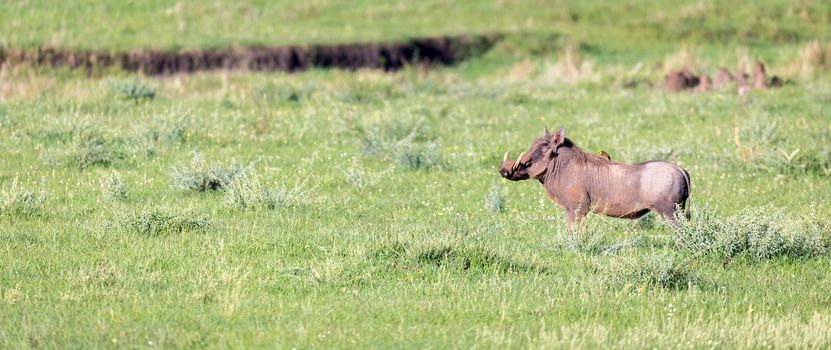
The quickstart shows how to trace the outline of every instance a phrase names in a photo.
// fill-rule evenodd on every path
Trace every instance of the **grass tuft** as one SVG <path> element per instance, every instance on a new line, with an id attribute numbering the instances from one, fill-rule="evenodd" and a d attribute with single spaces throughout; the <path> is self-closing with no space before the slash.
<path id="1" fill-rule="evenodd" d="M 127 232 L 148 236 L 164 236 L 189 232 L 206 232 L 210 227 L 210 223 L 207 217 L 190 210 L 174 210 L 162 208 L 154 208 L 131 212 L 126 212 L 116 215 L 116 220 L 118 227 Z"/>
<path id="2" fill-rule="evenodd" d="M 189 191 L 201 192 L 218 190 L 229 185 L 239 178 L 244 176 L 250 169 L 252 165 L 244 166 L 240 163 L 233 162 L 225 166 L 214 164 L 209 164 L 195 151 L 193 157 L 189 166 L 183 165 L 173 167 L 170 173 L 174 188 Z"/>
<path id="3" fill-rule="evenodd" d="M 561 249 L 572 252 L 576 252 L 592 254 L 601 254 L 608 246 L 608 231 L 603 227 L 586 223 L 586 225 L 577 229 L 564 232 L 557 236 L 557 244 Z"/>
<path id="4" fill-rule="evenodd" d="M 510 258 L 497 254 L 479 246 L 470 246 L 462 244 L 438 244 L 436 245 L 427 245 L 414 249 L 410 252 L 412 260 L 418 264 L 452 269 L 462 271 L 492 271 L 502 273 L 544 273 L 548 271 L 545 267 L 517 262 Z"/>
<path id="5" fill-rule="evenodd" d="M 108 167 L 143 158 L 151 158 L 156 155 L 155 145 L 151 140 L 145 137 L 136 137 L 132 136 L 124 137 L 117 134 L 114 129 L 107 129 L 97 126 L 73 126 L 38 132 L 37 136 L 46 142 L 55 141 L 54 146 L 46 150 L 42 155 L 45 164 L 55 167 L 62 166 L 70 166 L 85 169 L 95 167 Z"/>
<path id="6" fill-rule="evenodd" d="M 452 243 L 442 242 L 412 244 L 399 242 L 383 246 L 370 252 L 369 259 L 390 260 L 387 265 L 407 269 L 414 267 L 428 267 L 446 269 L 464 272 L 528 273 L 546 274 L 551 270 L 546 266 L 535 263 L 518 261 L 511 257 L 496 253 L 482 246 L 456 242 Z"/>
<path id="7" fill-rule="evenodd" d="M 259 176 L 252 172 L 241 177 L 223 188 L 225 195 L 225 201 L 229 206 L 239 210 L 273 210 L 296 206 L 308 201 L 309 193 L 305 186 L 308 179 L 296 182 L 294 185 L 290 186 L 285 183 L 271 188 L 264 186 Z"/>
<path id="8" fill-rule="evenodd" d="M 358 131 L 362 144 L 363 153 L 370 157 L 386 159 L 394 162 L 402 168 L 408 170 L 430 169 L 441 164 L 441 157 L 438 145 L 427 140 L 423 127 L 424 119 L 406 119 L 376 124 L 360 128 Z"/>
<path id="9" fill-rule="evenodd" d="M 356 188 L 361 189 L 365 188 L 370 186 L 369 180 L 365 170 L 361 167 L 357 159 L 353 158 L 352 162 L 352 166 L 347 169 L 344 173 L 346 180 Z"/>
<path id="10" fill-rule="evenodd" d="M 128 193 L 126 183 L 122 174 L 118 172 L 110 172 L 104 174 L 100 179 L 100 186 L 102 195 L 107 199 L 119 201 L 127 199 Z"/>
<path id="11" fill-rule="evenodd" d="M 18 179 L 15 178 L 8 189 L 4 189 L 0 190 L 0 216 L 36 216 L 41 213 L 43 205 L 46 199 L 46 192 L 44 187 L 38 192 L 26 189 L 20 186 Z"/>
<path id="12" fill-rule="evenodd" d="M 76 137 L 75 142 L 69 147 L 70 159 L 82 169 L 94 166 L 111 166 L 116 162 L 126 158 L 127 153 L 124 149 L 124 143 L 122 139 L 100 132 L 89 130 L 91 131 L 82 132 Z"/>
<path id="13" fill-rule="evenodd" d="M 126 100 L 140 102 L 138 101 L 153 100 L 156 96 L 156 88 L 133 79 L 129 79 L 125 80 L 114 80 L 110 82 L 110 89 L 120 97 Z"/>
<path id="14" fill-rule="evenodd" d="M 491 213 L 501 213 L 505 211 L 506 205 L 506 198 L 505 198 L 502 186 L 496 181 L 491 187 L 485 197 L 484 202 L 484 206 L 487 211 Z"/>
<path id="15" fill-rule="evenodd" d="M 692 271 L 689 264 L 692 260 L 680 261 L 675 255 L 663 254 L 651 255 L 639 260 L 632 260 L 626 259 L 622 260 L 622 266 L 611 266 L 609 278 L 613 284 L 629 288 L 637 286 L 641 288 L 659 288 L 673 290 L 684 290 L 694 286 L 701 287 L 705 285 L 704 280 Z"/>
<path id="16" fill-rule="evenodd" d="M 255 95 L 258 99 L 268 103 L 291 104 L 299 104 L 308 99 L 311 98 L 315 90 L 314 85 L 308 85 L 304 87 L 297 87 L 286 85 L 277 85 L 272 82 L 269 82 L 256 89 Z"/>
<path id="17" fill-rule="evenodd" d="M 393 149 L 396 163 L 404 169 L 409 170 L 429 169 L 435 167 L 440 164 L 440 157 L 438 144 L 430 143 L 415 143 L 411 141 L 404 141 L 396 144 Z"/>

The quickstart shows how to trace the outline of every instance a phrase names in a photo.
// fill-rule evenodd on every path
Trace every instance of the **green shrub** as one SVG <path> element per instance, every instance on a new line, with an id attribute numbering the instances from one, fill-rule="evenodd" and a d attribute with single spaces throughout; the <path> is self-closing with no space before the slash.
<path id="1" fill-rule="evenodd" d="M 756 260 L 765 260 L 779 255 L 784 252 L 784 248 L 785 241 L 783 235 L 786 228 L 782 211 L 769 206 L 754 208 L 744 211 L 729 221 L 727 227 L 731 232 L 733 237 L 737 237 L 737 241 L 746 236 L 747 250 L 750 256 Z"/>
<path id="2" fill-rule="evenodd" d="M 245 175 L 249 170 L 252 165 L 244 166 L 240 163 L 233 162 L 227 165 L 223 166 L 215 164 L 209 164 L 202 159 L 196 151 L 189 166 L 182 165 L 172 167 L 170 174 L 174 188 L 190 191 L 195 191 L 200 192 L 218 190 L 233 183 L 235 180 Z"/>
<path id="3" fill-rule="evenodd" d="M 40 192 L 31 191 L 21 187 L 17 178 L 12 181 L 10 188 L 0 190 L 0 216 L 35 216 L 39 214 L 46 199 L 46 192 L 44 186 Z"/>

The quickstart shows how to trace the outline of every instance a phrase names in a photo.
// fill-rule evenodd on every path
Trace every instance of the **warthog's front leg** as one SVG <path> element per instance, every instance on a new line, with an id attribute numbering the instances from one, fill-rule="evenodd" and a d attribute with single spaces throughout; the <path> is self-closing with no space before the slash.
<path id="1" fill-rule="evenodd" d="M 576 224 L 577 227 L 583 222 L 589 211 L 581 208 L 583 207 L 579 207 L 571 209 L 567 209 L 567 216 L 566 220 L 567 224 L 567 229 L 570 231 L 574 229 Z"/>

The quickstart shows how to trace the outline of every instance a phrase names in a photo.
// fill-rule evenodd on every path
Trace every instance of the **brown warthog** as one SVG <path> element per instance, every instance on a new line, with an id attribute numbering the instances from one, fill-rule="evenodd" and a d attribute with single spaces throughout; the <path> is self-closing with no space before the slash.
<path id="1" fill-rule="evenodd" d="M 684 209 L 690 193 L 690 178 L 688 172 L 679 166 L 663 161 L 651 161 L 634 164 L 622 164 L 582 150 L 565 137 L 565 130 L 561 128 L 551 135 L 546 128 L 544 136 L 535 140 L 528 151 L 522 153 L 517 160 L 509 160 L 506 151 L 500 171 L 501 176 L 512 181 L 531 179 L 539 180 L 550 197 L 567 211 L 567 224 L 570 229 L 575 222 L 579 222 L 591 211 L 613 217 L 635 219 L 653 210 L 674 225 L 679 225 L 675 213 L 677 208 Z"/>

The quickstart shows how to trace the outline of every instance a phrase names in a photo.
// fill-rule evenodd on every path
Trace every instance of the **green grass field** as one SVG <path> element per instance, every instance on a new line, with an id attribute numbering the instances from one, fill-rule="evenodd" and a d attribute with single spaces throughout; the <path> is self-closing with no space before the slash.
<path id="1" fill-rule="evenodd" d="M 255 44 L 264 45 L 393 40 L 419 36 L 432 36 L 483 33 L 541 33 L 565 35 L 602 50 L 644 54 L 644 47 L 651 50 L 686 43 L 702 45 L 718 43 L 738 43 L 754 46 L 777 46 L 798 41 L 831 39 L 831 29 L 827 24 L 831 14 L 831 4 L 824 2 L 767 0 L 737 3 L 733 1 L 717 0 L 681 3 L 663 0 L 610 3 L 603 1 L 555 0 L 447 1 L 433 0 L 416 2 L 359 0 L 346 2 L 329 0 L 303 1 L 173 1 L 167 0 L 104 2 L 89 0 L 56 1 L 52 0 L 5 1 L 0 16 L 0 46 L 23 48 L 40 46 L 89 49 L 182 48 L 222 47 Z"/>
<path id="2" fill-rule="evenodd" d="M 242 24 L 215 25 L 220 2 L 68 3 L 48 9 L 37 1 L 3 4 L 1 44 L 13 47 L 55 46 L 73 48 L 193 47 L 370 40 L 475 32 L 515 32 L 482 57 L 433 71 L 412 67 L 396 73 L 313 70 L 299 74 L 218 72 L 151 78 L 115 72 L 89 77 L 77 72 L 8 66 L 0 74 L 0 348 L 800 348 L 831 348 L 831 116 L 831 82 L 823 52 L 811 51 L 810 40 L 828 41 L 827 10 L 822 4 L 763 3 L 727 11 L 723 1 L 676 6 L 663 2 L 634 5 L 631 18 L 609 17 L 606 7 L 591 2 L 531 5 L 424 2 L 417 5 L 321 2 L 267 5 L 242 2 L 221 14 Z M 547 128 L 565 127 L 570 138 L 588 151 L 606 150 L 618 161 L 670 160 L 690 170 L 694 219 L 675 232 L 652 215 L 634 222 L 592 216 L 581 230 L 566 232 L 564 212 L 546 197 L 539 183 L 502 181 L 497 172 L 504 151 L 522 152 Z M 708 93 L 667 94 L 659 88 L 665 70 L 688 65 L 709 73 L 722 65 L 749 65 L 755 58 L 769 61 L 769 71 L 790 81 L 782 88 L 739 95 L 732 89 Z M 729 23 L 747 12 L 771 16 L 782 25 L 764 24 L 753 40 L 734 35 L 756 22 Z M 697 11 L 722 15 L 677 25 L 677 17 Z M 125 20 L 80 26 L 90 16 L 104 18 L 113 11 Z M 176 18 L 136 31 L 161 12 Z M 399 13 L 413 15 L 399 23 L 373 20 Z M 600 35 L 603 23 L 632 30 Z M 633 49 L 616 39 L 642 33 Z M 546 21 L 571 21 L 570 12 L 585 20 L 561 27 Z M 267 19 L 284 14 L 291 20 L 271 24 Z"/>

